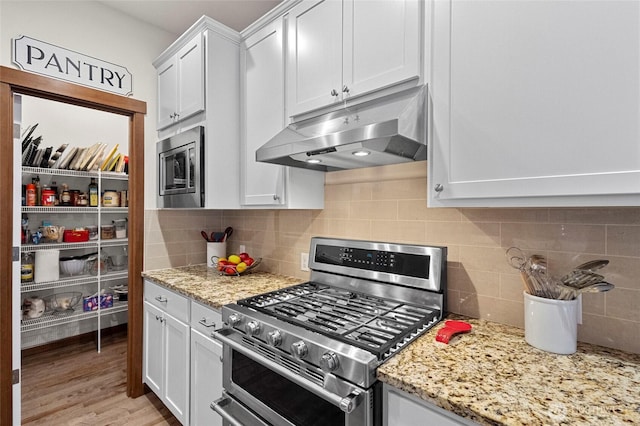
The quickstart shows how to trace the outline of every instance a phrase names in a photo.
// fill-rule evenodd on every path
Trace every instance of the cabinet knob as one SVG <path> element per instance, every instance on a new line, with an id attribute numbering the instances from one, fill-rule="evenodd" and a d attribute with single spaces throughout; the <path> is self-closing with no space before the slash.
<path id="1" fill-rule="evenodd" d="M 350 88 L 349 90 L 348 86 L 344 85 L 342 89 L 343 94 L 344 93 L 348 93 L 347 94 L 350 92 Z"/>
<path id="2" fill-rule="evenodd" d="M 331 94 L 330 92 L 331 96 L 336 97 L 339 95 L 339 94 L 336 89 L 332 89 Z"/>
<path id="3" fill-rule="evenodd" d="M 437 192 L 439 193 L 443 191 L 444 190 L 444 186 L 441 184 L 436 184 L 434 188 L 435 192 Z"/>
<path id="4" fill-rule="evenodd" d="M 275 193 L 273 196 L 273 200 L 276 201 L 277 201 L 281 198 L 277 195 Z"/>
<path id="5" fill-rule="evenodd" d="M 169 300 L 165 297 L 163 296 L 156 296 L 155 298 L 158 302 L 163 303 L 165 303 Z"/>

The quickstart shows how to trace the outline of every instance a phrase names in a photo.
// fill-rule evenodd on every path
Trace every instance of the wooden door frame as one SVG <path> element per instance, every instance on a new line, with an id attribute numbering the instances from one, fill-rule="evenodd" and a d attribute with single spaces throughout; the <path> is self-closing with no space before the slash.
<path id="1" fill-rule="evenodd" d="M 0 425 L 12 425 L 13 388 L 12 379 L 12 333 L 13 309 L 17 309 L 12 304 L 12 280 L 13 202 L 13 176 L 14 172 L 13 153 L 13 94 L 21 94 L 75 105 L 117 114 L 129 117 L 129 238 L 128 242 L 129 252 L 128 343 L 127 348 L 127 396 L 132 397 L 143 395 L 142 368 L 143 283 L 141 275 L 143 262 L 144 240 L 144 117 L 147 108 L 145 102 L 6 67 L 0 65 L 0 187 L 5 191 L 0 200 L 0 287 Z"/>

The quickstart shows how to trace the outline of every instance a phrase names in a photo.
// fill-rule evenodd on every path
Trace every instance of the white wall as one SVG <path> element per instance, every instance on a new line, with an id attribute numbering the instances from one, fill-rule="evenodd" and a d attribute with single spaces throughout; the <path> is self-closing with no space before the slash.
<path id="1" fill-rule="evenodd" d="M 133 75 L 133 98 L 147 102 L 147 115 L 145 119 L 145 194 L 155 194 L 155 179 L 156 105 L 156 74 L 152 61 L 164 51 L 178 36 L 125 15 L 100 3 L 92 1 L 12 1 L 0 0 L 0 65 L 17 68 L 11 61 L 12 38 L 24 35 L 126 67 Z M 156 208 L 155 197 L 146 195 L 145 209 Z M 71 116 L 69 123 L 59 123 L 62 127 L 73 123 Z"/>

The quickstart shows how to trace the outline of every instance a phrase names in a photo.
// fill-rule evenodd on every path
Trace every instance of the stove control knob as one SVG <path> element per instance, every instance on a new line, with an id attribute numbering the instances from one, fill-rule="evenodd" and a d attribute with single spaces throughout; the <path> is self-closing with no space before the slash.
<path id="1" fill-rule="evenodd" d="M 267 336 L 267 340 L 269 344 L 275 347 L 280 346 L 282 343 L 282 335 L 280 331 L 278 330 L 274 330 L 269 332 Z"/>
<path id="2" fill-rule="evenodd" d="M 231 327 L 234 327 L 240 324 L 241 320 L 241 316 L 238 314 L 231 314 L 228 318 L 228 322 Z"/>
<path id="3" fill-rule="evenodd" d="M 303 341 L 300 341 L 292 343 L 291 347 L 291 351 L 295 357 L 301 359 L 307 356 L 308 352 L 308 348 L 305 342 Z"/>
<path id="4" fill-rule="evenodd" d="M 254 336 L 258 335 L 260 332 L 260 324 L 256 321 L 251 321 L 246 324 L 245 329 L 245 330 L 249 335 Z"/>
<path id="5" fill-rule="evenodd" d="M 337 370 L 339 366 L 339 359 L 337 355 L 333 352 L 325 352 L 322 356 L 320 360 L 320 365 L 323 371 L 329 372 Z"/>

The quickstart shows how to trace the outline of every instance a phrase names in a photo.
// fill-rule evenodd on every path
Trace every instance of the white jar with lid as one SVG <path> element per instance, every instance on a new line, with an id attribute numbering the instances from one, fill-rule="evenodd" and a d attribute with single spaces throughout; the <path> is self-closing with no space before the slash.
<path id="1" fill-rule="evenodd" d="M 120 203 L 119 192 L 118 192 L 114 190 L 106 190 L 103 195 L 103 200 L 102 205 L 103 203 L 103 207 L 119 207 Z"/>

